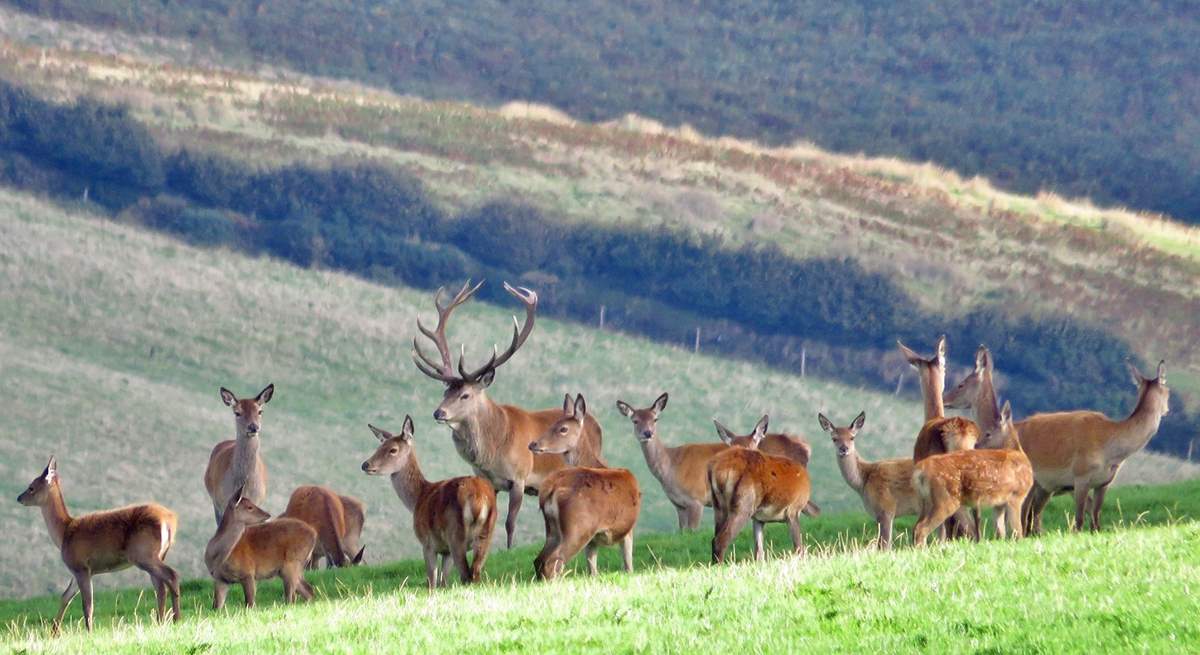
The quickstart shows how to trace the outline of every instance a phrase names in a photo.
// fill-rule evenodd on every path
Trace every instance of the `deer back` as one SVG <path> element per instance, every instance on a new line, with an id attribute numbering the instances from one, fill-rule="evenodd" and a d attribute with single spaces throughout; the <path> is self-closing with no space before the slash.
<path id="1" fill-rule="evenodd" d="M 227 580 L 235 583 L 241 577 L 252 576 L 258 580 L 274 576 L 287 562 L 308 562 L 317 543 L 317 532 L 305 522 L 290 518 L 277 518 L 260 524 L 247 526 L 243 535 L 231 551 L 222 568 Z"/>
<path id="2" fill-rule="evenodd" d="M 431 542 L 440 545 L 447 545 L 454 540 L 475 538 L 484 533 L 486 526 L 494 524 L 496 513 L 496 494 L 493 486 L 481 478 L 474 476 L 463 476 L 432 483 L 429 489 L 418 501 L 413 513 L 414 530 L 419 540 L 424 544 Z M 486 538 L 490 539 L 490 534 L 485 534 Z"/>
<path id="3" fill-rule="evenodd" d="M 557 521 L 564 535 L 575 532 L 589 535 L 604 531 L 607 536 L 604 543 L 614 543 L 633 530 L 640 512 L 641 493 L 636 478 L 629 470 L 617 468 L 568 467 L 550 474 L 539 494 L 539 504 L 548 521 Z"/>
<path id="4" fill-rule="evenodd" d="M 303 521 L 315 530 L 318 536 L 317 554 L 327 556 L 334 565 L 342 566 L 349 557 L 353 557 L 354 552 L 344 552 L 343 545 L 347 529 L 346 517 L 340 496 L 326 486 L 304 485 L 294 490 L 285 509 L 279 518 L 291 518 Z"/>
<path id="5" fill-rule="evenodd" d="M 140 555 L 154 553 L 159 560 L 165 557 L 174 541 L 177 530 L 177 515 L 161 505 L 150 503 L 91 513 L 73 519 L 65 530 L 62 546 L 62 558 L 69 568 L 86 568 L 96 572 L 116 570 L 141 560 Z"/>

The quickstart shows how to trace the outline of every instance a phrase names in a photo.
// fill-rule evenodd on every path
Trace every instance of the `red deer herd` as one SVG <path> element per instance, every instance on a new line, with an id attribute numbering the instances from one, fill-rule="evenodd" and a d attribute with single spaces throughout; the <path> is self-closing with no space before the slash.
<path id="1" fill-rule="evenodd" d="M 419 371 L 446 386 L 432 418 L 450 428 L 453 445 L 475 474 L 441 481 L 426 480 L 417 461 L 413 420 L 407 415 L 398 434 L 368 425 L 380 444 L 360 468 L 368 475 L 388 475 L 401 502 L 413 515 L 413 528 L 424 555 L 428 587 L 445 586 L 451 563 L 464 584 L 481 580 L 498 515 L 497 491 L 507 491 L 506 542 L 510 548 L 524 494 L 536 495 L 545 523 L 545 545 L 534 561 L 534 575 L 545 580 L 561 575 L 566 564 L 584 550 L 590 572 L 596 575 L 598 548 L 619 544 L 625 570 L 633 570 L 633 538 L 643 496 L 636 477 L 627 469 L 610 467 L 601 454 L 602 432 L 583 395 L 566 395 L 562 408 L 534 410 L 493 402 L 487 393 L 498 371 L 524 345 L 533 331 L 538 295 L 527 288 L 503 286 L 525 306 L 525 323 L 514 321 L 512 341 L 502 353 L 494 348 L 481 367 L 468 369 L 463 345 L 456 364 L 445 332 L 450 315 L 481 288 L 467 283 L 446 303 L 440 288 L 434 298 L 438 319 L 432 331 L 418 320 L 417 329 L 436 346 L 437 358 L 429 356 L 414 338 L 412 358 Z M 1038 414 L 1014 423 L 1010 405 L 997 402 L 991 353 L 980 346 L 974 370 L 955 388 L 945 393 L 946 343 L 942 336 L 929 359 L 898 343 L 901 354 L 919 372 L 926 418 L 917 434 L 912 457 L 866 461 L 855 446 L 867 423 L 863 412 L 843 428 L 818 413 L 819 426 L 831 437 L 840 472 L 878 524 L 878 547 L 891 548 L 896 516 L 917 516 L 912 541 L 922 546 L 932 531 L 981 539 L 980 509 L 993 508 L 996 535 L 1017 537 L 1041 531 L 1041 515 L 1051 495 L 1073 492 L 1075 503 L 1074 529 L 1081 529 L 1089 515 L 1092 529 L 1099 529 L 1104 494 L 1125 460 L 1147 444 L 1167 412 L 1169 394 L 1162 361 L 1151 379 L 1129 365 L 1138 392 L 1134 412 L 1122 421 L 1089 411 Z M 279 576 L 287 602 L 314 594 L 303 573 L 323 558 L 329 568 L 361 563 L 364 503 L 324 486 L 303 485 L 293 492 L 284 514 L 272 519 L 261 507 L 267 493 L 267 467 L 259 447 L 265 409 L 275 390 L 270 384 L 253 398 L 241 398 L 222 387 L 219 396 L 234 414 L 235 438 L 215 445 L 202 479 L 215 511 L 216 529 L 203 557 L 214 582 L 214 609 L 223 606 L 229 584 L 241 584 L 248 607 L 254 605 L 256 581 Z M 718 564 L 747 522 L 752 523 L 755 560 L 764 559 L 763 524 L 786 522 L 797 554 L 806 552 L 799 516 L 819 514 L 807 469 L 812 449 L 800 436 L 769 432 L 766 415 L 744 436 L 714 422 L 720 442 L 666 446 L 658 429 L 669 398 L 664 392 L 643 410 L 617 399 L 616 408 L 630 421 L 650 471 L 677 512 L 680 530 L 699 528 L 704 506 L 712 507 L 715 521 L 711 560 Z M 40 507 L 50 535 L 73 578 L 62 595 L 55 632 L 74 596 L 82 592 L 85 624 L 93 628 L 93 575 L 136 566 L 150 575 L 156 593 L 158 620 L 165 620 L 168 594 L 173 619 L 180 619 L 179 574 L 164 561 L 176 537 L 176 514 L 153 503 L 71 517 L 65 503 L 54 457 L 18 499 L 21 504 Z M 972 411 L 975 420 L 945 416 L 945 407 Z"/>

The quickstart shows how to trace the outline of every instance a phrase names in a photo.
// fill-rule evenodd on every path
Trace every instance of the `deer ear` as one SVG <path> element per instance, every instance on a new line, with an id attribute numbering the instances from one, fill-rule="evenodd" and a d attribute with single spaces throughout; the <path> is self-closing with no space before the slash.
<path id="1" fill-rule="evenodd" d="M 377 439 L 382 443 L 387 441 L 392 436 L 387 432 L 371 424 L 367 424 L 369 428 Z"/>
<path id="2" fill-rule="evenodd" d="M 1130 360 L 1126 360 L 1126 366 L 1128 371 L 1135 386 L 1140 386 L 1144 379 L 1140 372 L 1134 364 Z"/>
<path id="3" fill-rule="evenodd" d="M 221 386 L 220 391 L 221 397 L 225 405 L 232 406 L 237 400 L 236 396 L 232 392 L 225 388 Z"/>
<path id="4" fill-rule="evenodd" d="M 582 421 L 586 418 L 587 414 L 586 402 L 581 392 L 576 398 L 574 406 L 574 415 L 578 420 Z"/>
<path id="5" fill-rule="evenodd" d="M 713 421 L 718 435 L 722 442 L 728 445 L 731 444 L 735 436 L 730 430 L 716 419 L 714 417 Z"/>
<path id="6" fill-rule="evenodd" d="M 240 503 L 243 498 L 244 494 L 244 489 L 245 485 L 243 484 L 236 490 L 231 499 L 231 503 L 234 504 Z"/>
<path id="7" fill-rule="evenodd" d="M 980 345 L 977 350 L 975 362 L 975 371 L 981 373 L 992 370 L 993 365 L 991 359 L 990 352 L 986 346 Z"/>
<path id="8" fill-rule="evenodd" d="M 635 410 L 628 404 L 621 400 L 617 400 L 616 405 L 621 414 L 627 417 L 631 417 Z"/>
<path id="9" fill-rule="evenodd" d="M 1161 384 L 1166 384 L 1165 373 L 1165 360 L 1160 360 L 1157 367 L 1156 377 L 1157 381 Z"/>
<path id="10" fill-rule="evenodd" d="M 832 434 L 835 428 L 830 420 L 821 413 L 818 413 L 818 419 L 819 423 L 823 430 L 827 432 Z"/>
<path id="11" fill-rule="evenodd" d="M 1006 400 L 1001 410 L 1001 416 L 1000 416 L 1002 423 L 1007 424 L 1012 424 L 1012 410 L 1010 401 Z"/>
<path id="12" fill-rule="evenodd" d="M 415 430 L 413 421 L 410 415 L 406 415 L 402 427 L 400 436 L 403 440 L 412 442 L 414 436 Z"/>
<path id="13" fill-rule="evenodd" d="M 257 395 L 256 400 L 257 404 L 261 405 L 265 405 L 271 400 L 274 390 L 274 384 L 269 384 Z"/>
<path id="14" fill-rule="evenodd" d="M 656 399 L 653 405 L 653 408 L 656 414 L 660 414 L 666 407 L 669 399 L 668 393 L 664 392 Z"/>
<path id="15" fill-rule="evenodd" d="M 936 345 L 935 358 L 939 366 L 945 366 L 946 356 L 946 335 L 940 335 L 937 341 Z"/>
<path id="16" fill-rule="evenodd" d="M 759 444 L 766 435 L 768 427 L 768 415 L 763 415 L 756 424 L 753 432 L 751 435 L 751 439 L 755 447 Z"/>
<path id="17" fill-rule="evenodd" d="M 495 369 L 490 369 L 483 374 L 482 374 L 476 382 L 481 388 L 486 389 L 494 382 L 496 371 Z"/>
<path id="18" fill-rule="evenodd" d="M 911 365 L 918 368 L 923 364 L 927 363 L 927 361 L 917 353 L 904 345 L 901 341 L 897 340 L 897 345 L 901 353 L 910 364 Z"/>
<path id="19" fill-rule="evenodd" d="M 55 456 L 51 455 L 49 459 L 46 467 L 42 475 L 46 482 L 49 483 L 53 482 L 57 476 L 57 468 Z"/>
<path id="20" fill-rule="evenodd" d="M 571 416 L 573 411 L 573 404 L 571 395 L 568 393 L 564 395 L 563 407 L 562 411 L 565 416 Z"/>
<path id="21" fill-rule="evenodd" d="M 850 426 L 851 431 L 856 434 L 862 429 L 865 423 L 865 411 L 861 411 L 859 415 L 855 417 Z"/>

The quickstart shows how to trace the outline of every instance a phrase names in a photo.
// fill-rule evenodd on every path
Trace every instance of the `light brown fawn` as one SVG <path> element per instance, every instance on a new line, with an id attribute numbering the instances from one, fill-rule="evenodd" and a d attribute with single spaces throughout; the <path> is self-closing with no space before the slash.
<path id="1" fill-rule="evenodd" d="M 439 362 L 423 353 L 414 337 L 413 361 L 422 373 L 447 385 L 442 400 L 434 413 L 435 420 L 450 427 L 456 450 L 472 467 L 476 474 L 485 478 L 498 490 L 508 490 L 508 506 L 505 524 L 507 547 L 513 546 L 516 521 L 525 493 L 537 494 L 544 479 L 551 473 L 567 465 L 560 455 L 533 454 L 527 446 L 560 417 L 556 409 L 530 411 L 511 405 L 498 405 L 487 396 L 486 389 L 493 383 L 497 369 L 509 360 L 526 341 L 533 329 L 538 298 L 536 293 L 523 287 L 515 288 L 505 283 L 505 290 L 525 304 L 526 321 L 519 329 L 515 316 L 512 341 L 504 353 L 493 352 L 489 360 L 481 367 L 472 371 L 466 370 L 461 354 L 455 371 L 446 335 L 446 324 L 453 310 L 467 301 L 483 283 L 471 287 L 469 280 L 446 306 L 441 301 L 444 289 L 439 289 L 434 300 L 439 315 L 435 330 L 426 329 L 418 320 L 418 330 L 434 343 L 440 356 Z M 579 463 L 588 466 L 605 466 L 600 454 L 602 437 L 600 425 L 589 416 L 578 449 Z"/>
<path id="2" fill-rule="evenodd" d="M 1123 420 L 1114 420 L 1097 411 L 1079 411 L 1036 414 L 1016 424 L 1021 443 L 1033 466 L 1036 483 L 1024 510 L 1024 523 L 1031 533 L 1041 533 L 1041 515 L 1051 495 L 1073 490 L 1076 510 L 1073 529 L 1082 530 L 1088 510 L 1088 491 L 1093 492 L 1090 513 L 1092 531 L 1100 529 L 1100 513 L 1107 489 L 1128 457 L 1142 449 L 1157 432 L 1162 418 L 1169 410 L 1169 388 L 1165 380 L 1164 362 L 1160 361 L 1154 378 L 1146 378 L 1131 363 L 1127 363 L 1131 377 L 1138 390 L 1133 412 Z"/>
<path id="3" fill-rule="evenodd" d="M 865 412 L 861 412 L 846 428 L 835 427 L 831 421 L 822 414 L 817 414 L 821 428 L 830 434 L 838 459 L 839 468 L 848 485 L 859 494 L 868 513 L 878 522 L 878 544 L 880 549 L 887 550 L 892 547 L 894 519 L 898 516 L 919 515 L 921 502 L 912 481 L 914 461 L 907 457 L 869 462 L 861 459 L 856 449 L 855 440 L 865 424 Z"/>
<path id="4" fill-rule="evenodd" d="M 230 391 L 222 386 L 220 393 L 223 402 L 232 409 L 235 419 L 235 439 L 219 442 L 211 451 L 208 465 L 204 474 L 205 487 L 212 501 L 217 525 L 221 523 L 222 513 L 236 489 L 243 488 L 246 497 L 256 504 L 264 502 L 267 490 L 267 471 L 259 452 L 260 441 L 259 437 L 263 408 L 273 397 L 274 385 L 269 383 L 254 399 L 239 399 Z"/>
<path id="5" fill-rule="evenodd" d="M 945 417 L 943 398 L 945 382 L 946 348 L 946 336 L 938 338 L 933 358 L 924 358 L 897 340 L 897 345 L 908 362 L 917 370 L 923 395 L 925 421 L 915 441 L 913 459 L 919 461 L 931 455 L 974 448 L 980 436 L 979 428 L 973 421 L 960 417 Z"/>
<path id="6" fill-rule="evenodd" d="M 448 559 L 452 559 L 464 584 L 479 582 L 489 552 L 497 514 L 495 489 L 484 479 L 473 476 L 458 477 L 435 482 L 428 481 L 421 472 L 413 446 L 414 425 L 410 416 L 406 416 L 399 436 L 373 426 L 368 426 L 381 443 L 373 455 L 362 464 L 362 470 L 370 475 L 390 475 L 394 489 L 403 503 L 413 514 L 413 528 L 422 549 L 426 567 L 427 584 L 430 589 L 447 584 Z M 468 564 L 467 553 L 473 549 L 473 561 Z M 441 555 L 440 570 L 437 560 Z"/>
<path id="7" fill-rule="evenodd" d="M 658 436 L 657 427 L 658 420 L 668 401 L 668 393 L 662 393 L 649 408 L 635 409 L 623 401 L 617 400 L 618 410 L 631 420 L 635 437 L 639 444 L 651 472 L 658 479 L 670 501 L 676 508 L 680 530 L 698 528 L 702 517 L 703 508 L 712 504 L 707 478 L 708 465 L 713 456 L 727 449 L 727 443 L 691 443 L 673 447 L 666 446 Z M 758 446 L 763 453 L 792 458 L 806 465 L 812 450 L 803 439 L 784 434 L 768 434 Z M 748 441 L 748 437 L 736 437 L 717 422 L 718 435 L 733 442 Z M 810 511 L 818 511 L 815 505 L 810 503 Z"/>
<path id="8" fill-rule="evenodd" d="M 748 447 L 734 446 L 714 456 L 709 465 L 708 479 L 713 501 L 715 531 L 712 547 L 713 564 L 721 562 L 730 543 L 748 521 L 753 520 L 755 560 L 764 560 L 763 527 L 766 522 L 787 522 L 796 553 L 803 554 L 806 550 L 798 517 L 809 504 L 811 486 L 806 466 L 786 458 L 766 455 L 756 449 L 767 433 L 768 417 L 764 415 L 754 427 Z"/>
<path id="9" fill-rule="evenodd" d="M 304 572 L 317 542 L 317 532 L 305 522 L 290 518 L 269 519 L 271 515 L 254 504 L 240 488 L 235 490 L 223 511 L 221 522 L 205 548 L 204 561 L 214 581 L 214 610 L 224 607 L 229 584 L 242 584 L 247 608 L 255 605 L 257 581 L 279 576 L 283 582 L 285 602 L 294 603 L 297 594 L 308 600 L 313 597 L 312 587 L 304 580 Z"/>
<path id="10" fill-rule="evenodd" d="M 180 617 L 180 593 L 178 572 L 163 562 L 176 536 L 177 518 L 173 512 L 160 505 L 152 503 L 96 512 L 74 517 L 68 513 L 61 489 L 55 458 L 51 456 L 44 470 L 17 499 L 23 505 L 40 507 L 52 540 L 59 549 L 64 563 L 74 577 L 61 595 L 60 609 L 53 623 L 53 632 L 58 633 L 67 608 L 76 595 L 82 592 L 85 624 L 88 631 L 93 629 L 93 576 L 136 566 L 149 574 L 155 589 L 158 621 L 165 621 L 165 604 L 168 591 L 171 597 L 173 619 L 178 621 Z"/>
<path id="11" fill-rule="evenodd" d="M 319 559 L 324 558 L 328 568 L 357 565 L 361 560 L 362 552 L 351 550 L 349 510 L 342 500 L 349 497 L 341 496 L 326 486 L 304 485 L 294 490 L 285 509 L 279 518 L 294 518 L 305 522 L 317 532 L 318 538 L 308 568 L 315 568 Z M 356 527 L 360 534 L 362 526 L 360 522 Z M 357 546 L 357 537 L 353 539 Z"/>
<path id="12" fill-rule="evenodd" d="M 533 452 L 561 454 L 570 465 L 548 475 L 539 493 L 539 504 L 545 519 L 546 543 L 534 562 L 535 575 L 543 579 L 552 579 L 560 574 L 565 566 L 581 549 L 585 549 L 590 574 L 597 575 L 597 553 L 599 547 L 620 543 L 625 571 L 633 571 L 633 530 L 639 516 L 641 495 L 637 480 L 629 470 L 618 468 L 578 466 L 578 449 L 589 417 L 584 397 L 580 393 L 574 401 L 569 394 L 565 397 L 561 417 L 549 427 L 544 434 L 528 446 Z"/>
<path id="13" fill-rule="evenodd" d="M 999 537 L 1004 538 L 1006 521 L 1014 539 L 1022 536 L 1020 517 L 1021 506 L 1033 484 L 1033 471 L 1029 459 L 1023 451 L 1012 421 L 1011 407 L 1007 402 L 1000 412 L 1000 431 L 1004 448 L 960 451 L 931 456 L 914 464 L 913 484 L 921 498 L 921 515 L 914 529 L 914 545 L 924 545 L 930 531 L 937 528 L 951 516 L 958 516 L 960 523 L 968 521 L 962 510 L 967 506 L 977 511 L 984 507 L 993 507 L 996 531 Z M 976 530 L 975 540 L 982 538 L 981 530 Z"/>

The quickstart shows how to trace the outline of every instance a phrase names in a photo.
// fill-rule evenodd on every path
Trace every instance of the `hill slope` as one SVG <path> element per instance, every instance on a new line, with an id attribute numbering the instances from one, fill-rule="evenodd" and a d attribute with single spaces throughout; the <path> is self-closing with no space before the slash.
<path id="1" fill-rule="evenodd" d="M 578 564 L 567 579 L 546 586 L 528 583 L 533 547 L 493 553 L 486 568 L 491 582 L 477 587 L 425 592 L 421 564 L 416 561 L 313 574 L 320 600 L 300 607 L 281 607 L 278 581 L 260 586 L 258 608 L 241 611 L 239 591 L 232 591 L 229 608 L 217 616 L 207 608 L 212 593 L 208 582 L 192 581 L 184 584 L 184 623 L 162 628 L 146 622 L 150 611 L 137 589 L 97 597 L 98 632 L 83 634 L 76 603 L 65 636 L 48 640 L 45 623 L 58 607 L 56 597 L 0 603 L 0 646 L 30 652 L 286 652 L 471 651 L 723 652 L 736 647 L 757 652 L 834 651 L 938 652 L 989 651 L 1085 652 L 1149 649 L 1155 652 L 1185 652 L 1200 639 L 1193 617 L 1200 606 L 1191 590 L 1200 580 L 1193 556 L 1200 513 L 1200 485 L 1189 483 L 1162 487 L 1122 488 L 1110 495 L 1109 527 L 1101 534 L 1062 534 L 1063 501 L 1047 510 L 1053 533 L 1020 542 L 953 543 L 922 551 L 904 548 L 885 554 L 863 547 L 861 535 L 868 531 L 861 513 L 804 520 L 810 557 L 798 560 L 776 551 L 787 548 L 786 529 L 768 528 L 770 558 L 766 563 L 707 567 L 709 531 L 644 537 L 637 542 L 635 575 L 610 572 L 619 567 L 614 549 L 603 549 L 600 578 L 582 577 Z M 748 530 L 735 546 L 743 559 L 749 545 Z M 1126 521 L 1112 529 L 1122 510 Z"/>

